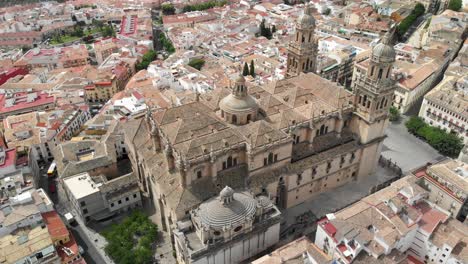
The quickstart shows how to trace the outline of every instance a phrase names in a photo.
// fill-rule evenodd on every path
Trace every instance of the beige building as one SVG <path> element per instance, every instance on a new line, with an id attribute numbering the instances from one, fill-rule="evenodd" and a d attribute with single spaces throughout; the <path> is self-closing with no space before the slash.
<path id="1" fill-rule="evenodd" d="M 357 80 L 354 95 L 313 73 L 303 74 L 261 86 L 249 87 L 244 78 L 239 76 L 231 89 L 220 88 L 210 93 L 196 96 L 196 101 L 151 112 L 142 120 L 132 120 L 124 124 L 125 140 L 134 171 L 139 177 L 142 190 L 154 200 L 164 230 L 171 230 L 177 221 L 188 217 L 190 211 L 206 200 L 216 195 L 226 184 L 235 189 L 249 188 L 254 194 L 268 194 L 278 207 L 287 208 L 303 202 L 317 194 L 358 179 L 371 176 L 375 170 L 388 123 L 388 112 L 394 90 L 394 82 L 390 77 L 389 72 L 395 59 L 395 52 L 388 37 L 374 48 L 369 65 L 369 75 L 363 75 Z"/>

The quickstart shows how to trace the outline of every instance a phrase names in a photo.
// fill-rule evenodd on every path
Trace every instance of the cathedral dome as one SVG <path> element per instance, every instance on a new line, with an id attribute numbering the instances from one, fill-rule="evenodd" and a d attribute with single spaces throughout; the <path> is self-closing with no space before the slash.
<path id="1" fill-rule="evenodd" d="M 198 214 L 202 225 L 208 227 L 218 229 L 228 226 L 235 228 L 254 218 L 256 212 L 257 204 L 257 200 L 246 193 L 236 193 L 231 188 L 227 187 L 221 191 L 219 198 L 210 200 L 200 205 Z"/>
<path id="2" fill-rule="evenodd" d="M 252 96 L 248 95 L 247 95 L 243 97 L 238 97 L 233 94 L 230 94 L 224 98 L 220 101 L 220 108 L 225 111 L 228 112 L 233 113 L 250 112 L 254 111 L 258 109 L 258 106 L 256 101 Z"/>
<path id="3" fill-rule="evenodd" d="M 311 9 L 309 4 L 306 4 L 303 14 L 300 16 L 299 17 L 297 23 L 301 25 L 303 26 L 301 27 L 308 27 L 315 26 L 315 20 L 313 16 L 312 15 Z"/>
<path id="4" fill-rule="evenodd" d="M 396 53 L 393 46 L 388 44 L 384 43 L 381 42 L 374 47 L 372 51 L 372 58 L 377 61 L 382 62 L 394 62 L 395 60 Z"/>

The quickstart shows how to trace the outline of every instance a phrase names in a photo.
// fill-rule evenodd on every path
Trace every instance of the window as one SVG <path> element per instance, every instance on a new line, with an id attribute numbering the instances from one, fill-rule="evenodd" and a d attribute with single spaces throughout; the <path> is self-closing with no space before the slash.
<path id="1" fill-rule="evenodd" d="M 85 206 L 86 205 L 85 201 L 81 201 L 80 204 L 80 206 Z"/>
<path id="2" fill-rule="evenodd" d="M 236 115 L 232 115 L 232 122 L 233 124 L 237 124 L 237 116 Z"/>
<path id="3" fill-rule="evenodd" d="M 123 202 L 120 200 L 118 200 L 118 204 L 121 204 Z"/>
<path id="4" fill-rule="evenodd" d="M 378 78 L 381 79 L 383 74 L 383 69 L 379 69 Z"/>
<path id="5" fill-rule="evenodd" d="M 215 231 L 212 233 L 216 236 L 222 235 L 221 234 L 221 232 L 219 231 Z"/>
<path id="6" fill-rule="evenodd" d="M 300 173 L 298 174 L 297 175 L 297 185 L 299 185 L 302 180 L 302 174 Z"/>
<path id="7" fill-rule="evenodd" d="M 242 228 L 242 226 L 237 226 L 234 230 L 234 232 L 237 232 L 241 230 Z"/>
<path id="8" fill-rule="evenodd" d="M 274 163 L 273 162 L 273 157 L 274 159 L 273 153 L 269 153 L 268 158 L 268 164 Z"/>
<path id="9" fill-rule="evenodd" d="M 137 194 L 133 194 L 133 197 L 136 198 L 137 198 Z"/>
<path id="10" fill-rule="evenodd" d="M 129 197 L 126 197 L 125 200 L 128 201 L 129 201 Z"/>
<path id="11" fill-rule="evenodd" d="M 203 178 L 202 177 L 202 171 L 200 170 L 198 170 L 196 174 L 197 174 L 197 179 Z"/>
<path id="12" fill-rule="evenodd" d="M 111 203 L 111 207 L 114 207 L 114 203 Z"/>
<path id="13" fill-rule="evenodd" d="M 87 214 L 88 212 L 89 211 L 85 208 L 85 210 L 84 208 L 82 212 L 84 213 L 82 214 Z"/>

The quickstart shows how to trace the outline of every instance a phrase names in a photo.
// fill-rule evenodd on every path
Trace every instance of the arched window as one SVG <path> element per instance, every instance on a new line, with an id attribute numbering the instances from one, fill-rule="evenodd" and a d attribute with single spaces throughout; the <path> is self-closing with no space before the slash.
<path id="1" fill-rule="evenodd" d="M 309 42 L 310 44 L 311 41 L 312 33 L 309 33 L 308 43 Z"/>
<path id="2" fill-rule="evenodd" d="M 385 97 L 384 99 L 383 97 L 380 104 L 380 108 L 383 108 L 384 106 Z"/>
<path id="3" fill-rule="evenodd" d="M 251 120 L 251 114 L 248 114 L 247 117 L 247 122 L 250 122 Z"/>
<path id="4" fill-rule="evenodd" d="M 361 104 L 362 102 L 362 95 L 360 95 L 358 99 L 358 104 Z"/>
<path id="5" fill-rule="evenodd" d="M 268 164 L 269 164 L 273 163 L 273 156 L 274 158 L 273 153 L 269 153 L 268 158 Z"/>
<path id="6" fill-rule="evenodd" d="M 381 79 L 383 74 L 383 69 L 379 69 L 378 78 L 379 79 Z"/>
<path id="7" fill-rule="evenodd" d="M 299 32 L 297 32 L 296 35 L 296 41 L 300 40 L 299 39 Z"/>
<path id="8" fill-rule="evenodd" d="M 236 115 L 232 115 L 232 122 L 233 124 L 237 124 L 237 116 Z"/>
<path id="9" fill-rule="evenodd" d="M 322 125 L 320 128 L 320 135 L 323 135 L 325 132 L 325 125 Z"/>
<path id="10" fill-rule="evenodd" d="M 375 66 L 372 66 L 371 70 L 371 74 L 369 75 L 373 76 L 374 72 L 374 70 Z"/>
<path id="11" fill-rule="evenodd" d="M 307 64 L 306 62 L 307 69 L 309 67 L 310 63 L 310 61 L 308 57 L 307 59 Z"/>
<path id="12" fill-rule="evenodd" d="M 232 156 L 229 156 L 227 159 L 227 168 L 229 168 L 233 166 L 233 161 Z"/>
<path id="13" fill-rule="evenodd" d="M 385 99 L 384 107 L 386 107 L 388 102 L 388 101 L 389 100 Z"/>
<path id="14" fill-rule="evenodd" d="M 303 35 L 302 37 L 302 43 L 306 42 L 305 41 L 305 37 Z"/>
<path id="15" fill-rule="evenodd" d="M 328 133 L 328 126 L 326 126 L 325 129 L 325 134 Z"/>
<path id="16" fill-rule="evenodd" d="M 363 106 L 365 106 L 367 102 L 367 95 L 364 95 L 363 102 Z"/>
<path id="17" fill-rule="evenodd" d="M 389 67 L 387 71 L 386 78 L 388 79 L 389 78 L 389 74 L 390 74 L 391 67 Z"/>

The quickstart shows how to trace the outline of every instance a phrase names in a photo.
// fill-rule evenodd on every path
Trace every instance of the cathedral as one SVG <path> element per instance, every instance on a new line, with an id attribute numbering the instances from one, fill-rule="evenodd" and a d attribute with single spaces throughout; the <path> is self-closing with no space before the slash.
<path id="1" fill-rule="evenodd" d="M 144 118 L 128 121 L 124 126 L 124 136 L 134 171 L 138 177 L 142 192 L 154 201 L 162 229 L 168 231 L 173 230 L 177 222 L 188 218 L 195 209 L 205 202 L 216 197 L 226 185 L 237 191 L 249 191 L 255 196 L 269 197 L 272 203 L 279 208 L 289 208 L 308 200 L 318 194 L 366 177 L 371 177 L 375 171 L 388 124 L 388 112 L 395 87 L 390 72 L 395 59 L 395 53 L 390 37 L 385 37 L 373 48 L 371 56 L 367 61 L 367 71 L 356 78 L 352 93 L 315 74 L 317 47 L 314 37 L 315 21 L 308 6 L 297 21 L 296 34 L 289 46 L 287 78 L 261 86 L 250 86 L 240 74 L 230 87 L 217 89 L 210 93 L 197 96 L 193 102 L 165 109 L 149 111 Z"/>

